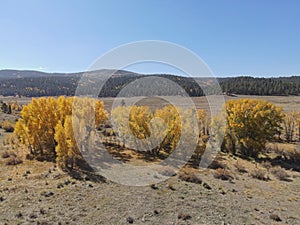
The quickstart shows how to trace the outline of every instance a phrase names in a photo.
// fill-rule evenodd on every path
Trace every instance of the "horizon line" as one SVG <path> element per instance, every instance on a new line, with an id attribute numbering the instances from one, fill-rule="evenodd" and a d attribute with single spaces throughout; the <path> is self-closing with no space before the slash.
<path id="1" fill-rule="evenodd" d="M 213 74 L 213 77 L 218 78 L 227 78 L 244 77 L 263 78 L 274 78 L 287 77 L 291 77 L 300 76 L 300 73 L 298 73 L 293 74 L 288 74 L 268 75 L 260 75 L 242 74 L 222 75 L 217 75 Z M 53 72 L 55 71 L 40 70 L 36 68 L 21 69 L 21 68 L 14 69 L 8 68 L 3 68 L 5 69 L 0 69 L 0 71 L 6 71 L 4 70 L 11 71 L 19 71 L 36 72 L 52 74 L 58 73 L 65 74 L 84 73 L 89 72 L 93 72 L 88 70 L 84 71 L 62 71 L 58 72 L 58 71 Z M 123 71 L 144 75 L 155 75 L 159 74 L 164 75 L 170 75 L 186 77 L 191 77 L 184 74 L 178 74 L 170 72 L 152 72 L 148 73 L 146 72 L 134 71 L 123 69 L 98 69 L 101 70 L 110 70 Z M 197 76 L 193 78 L 198 78 L 202 76 Z M 94 70 L 92 71 L 96 71 L 98 70 Z"/>

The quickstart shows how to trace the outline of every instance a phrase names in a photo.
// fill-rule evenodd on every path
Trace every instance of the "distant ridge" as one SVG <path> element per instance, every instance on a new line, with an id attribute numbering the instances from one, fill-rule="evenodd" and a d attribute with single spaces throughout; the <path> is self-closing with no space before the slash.
<path id="1" fill-rule="evenodd" d="M 105 69 L 97 71 L 78 72 L 74 73 L 50 73 L 32 70 L 18 70 L 6 69 L 4 70 L 0 70 L 0 79 L 5 79 L 24 78 L 42 77 L 57 76 L 81 76 L 85 73 L 92 73 L 96 72 L 107 73 L 111 74 L 112 73 L 116 76 L 136 76 L 140 74 L 124 70 L 113 70 Z"/>
<path id="2" fill-rule="evenodd" d="M 40 72 L 40 71 L 22 70 L 10 70 L 6 69 L 8 70 L 0 70 L 0 78 L 10 79 L 12 78 L 16 78 L 33 77 L 37 77 L 48 76 L 48 73 Z"/>
<path id="3" fill-rule="evenodd" d="M 155 76 L 165 78 L 174 82 L 181 86 L 185 93 L 191 96 L 202 96 L 205 94 L 221 94 L 215 79 L 209 78 L 193 78 L 167 74 L 156 74 L 146 75 L 124 70 L 115 70 L 105 69 L 103 70 L 73 73 L 47 73 L 38 71 L 22 70 L 0 70 L 0 95 L 7 96 L 12 96 L 16 95 L 29 97 L 52 96 L 65 95 L 70 96 L 74 95 L 80 79 L 85 73 L 96 77 L 99 75 L 109 75 L 113 74 L 103 87 L 99 95 L 101 97 L 116 97 L 124 87 L 142 77 L 149 76 Z M 222 90 L 222 93 L 231 94 L 254 95 L 275 95 L 279 96 L 294 95 L 300 95 L 300 76 L 282 77 L 274 78 L 259 78 L 248 76 L 240 76 L 238 77 L 216 78 Z M 134 95 L 182 95 L 184 92 L 176 90 L 162 80 L 158 79 L 146 84 L 139 84 L 135 91 Z M 91 91 L 96 91 L 100 88 L 97 82 Z M 90 79 L 85 82 L 91 82 Z"/>

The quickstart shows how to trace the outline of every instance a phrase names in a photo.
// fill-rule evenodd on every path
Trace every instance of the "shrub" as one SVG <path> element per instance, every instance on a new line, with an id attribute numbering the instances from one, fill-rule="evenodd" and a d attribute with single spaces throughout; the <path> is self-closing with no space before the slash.
<path id="1" fill-rule="evenodd" d="M 10 121 L 3 121 L 2 124 L 2 128 L 7 132 L 13 132 L 14 130 L 14 123 L 13 123 Z"/>
<path id="2" fill-rule="evenodd" d="M 210 169 L 219 169 L 217 168 L 225 169 L 227 168 L 226 164 L 225 164 L 221 161 L 222 159 L 223 158 L 219 155 L 217 155 L 214 160 L 213 160 L 209 166 Z"/>
<path id="3" fill-rule="evenodd" d="M 158 170 L 158 173 L 164 176 L 169 176 L 169 177 L 177 175 L 176 174 L 176 173 L 174 169 L 172 167 L 168 166 L 162 166 L 164 167 L 160 167 Z"/>
<path id="4" fill-rule="evenodd" d="M 234 166 L 235 166 L 236 170 L 240 173 L 247 173 L 248 172 L 245 167 L 245 166 L 240 163 L 237 162 Z"/>
<path id="5" fill-rule="evenodd" d="M 6 151 L 2 153 L 2 158 L 16 157 L 16 154 L 14 152 L 10 151 Z"/>
<path id="6" fill-rule="evenodd" d="M 277 143 L 272 145 L 270 144 L 269 143 L 270 148 L 272 148 L 274 152 L 278 154 L 280 158 L 282 158 L 285 160 L 289 160 L 296 163 L 299 162 L 300 162 L 300 150 L 296 147 L 294 145 L 288 144 L 279 144 Z"/>
<path id="7" fill-rule="evenodd" d="M 3 145 L 9 145 L 11 147 L 16 147 L 16 148 L 20 146 L 20 142 L 17 136 L 13 133 L 8 135 L 7 135 L 3 141 Z"/>
<path id="8" fill-rule="evenodd" d="M 192 217 L 191 218 L 190 214 L 186 213 L 182 213 L 182 212 L 178 214 L 178 219 L 187 220 L 191 219 Z"/>
<path id="9" fill-rule="evenodd" d="M 270 162 L 266 161 L 264 161 L 264 163 L 263 161 L 261 165 L 269 171 L 269 170 L 272 166 L 272 164 Z"/>
<path id="10" fill-rule="evenodd" d="M 260 180 L 264 180 L 265 181 L 269 179 L 266 175 L 266 171 L 262 169 L 254 169 L 256 170 L 252 171 L 251 175 L 252 177 Z"/>
<path id="11" fill-rule="evenodd" d="M 190 169 L 185 168 L 181 170 L 178 175 L 179 179 L 183 180 L 184 181 L 194 183 L 201 184 L 202 182 L 202 181 L 201 177 Z"/>
<path id="12" fill-rule="evenodd" d="M 228 170 L 220 168 L 216 169 L 216 170 L 213 175 L 214 175 L 215 178 L 223 180 L 232 180 L 233 178 L 233 177 Z"/>
<path id="13" fill-rule="evenodd" d="M 291 152 L 290 155 L 290 159 L 294 162 L 300 162 L 300 150 L 298 149 L 293 149 L 295 150 Z"/>
<path id="14" fill-rule="evenodd" d="M 6 165 L 17 165 L 23 163 L 23 161 L 20 157 L 16 156 L 18 157 L 12 157 L 8 158 L 7 162 L 6 160 Z"/>
<path id="15" fill-rule="evenodd" d="M 278 222 L 281 222 L 283 220 L 276 214 L 272 214 L 268 217 L 271 219 Z"/>
<path id="16" fill-rule="evenodd" d="M 32 154 L 26 154 L 26 159 L 29 160 L 33 160 L 34 159 L 34 155 Z"/>
<path id="17" fill-rule="evenodd" d="M 286 169 L 284 169 L 279 166 L 273 168 L 271 168 L 270 172 L 277 178 L 280 180 L 284 181 L 288 181 L 290 179 L 287 179 L 291 176 L 284 170 Z"/>

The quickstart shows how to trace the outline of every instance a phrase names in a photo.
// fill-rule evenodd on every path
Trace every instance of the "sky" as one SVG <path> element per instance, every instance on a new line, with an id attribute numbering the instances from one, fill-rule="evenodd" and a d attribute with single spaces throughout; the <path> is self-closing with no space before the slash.
<path id="1" fill-rule="evenodd" d="M 137 0 L 117 1 L 111 0 L 103 1 L 55 0 L 49 1 L 19 0 L 0 0 L 0 69 L 26 69 L 50 72 L 75 72 L 87 70 L 96 59 L 112 49 L 130 42 L 145 40 L 161 40 L 175 43 L 189 49 L 199 56 L 210 68 L 216 76 L 226 76 L 245 75 L 270 77 L 275 76 L 300 75 L 300 1 L 296 0 L 209 0 L 205 1 L 197 0 L 193 1 L 165 0 Z M 175 69 L 165 66 L 147 64 L 128 68 L 136 72 L 147 73 L 181 73 Z"/>

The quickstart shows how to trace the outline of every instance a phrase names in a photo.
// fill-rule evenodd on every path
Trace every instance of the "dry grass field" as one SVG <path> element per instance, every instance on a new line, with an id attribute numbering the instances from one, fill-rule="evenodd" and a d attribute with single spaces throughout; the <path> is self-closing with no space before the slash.
<path id="1" fill-rule="evenodd" d="M 225 101 L 233 99 L 247 98 L 256 99 L 260 99 L 268 101 L 273 103 L 281 107 L 286 111 L 300 111 L 300 96 L 263 96 L 241 95 L 237 95 L 236 97 L 226 96 L 213 96 L 211 101 L 213 104 L 215 98 L 220 98 L 224 97 Z M 145 105 L 152 107 L 162 106 L 168 103 L 162 99 L 156 98 L 147 98 L 141 102 Z M 209 110 L 209 106 L 206 97 L 193 97 L 192 99 L 194 102 L 196 107 Z M 10 101 L 12 102 L 16 100 L 21 104 L 28 104 L 32 98 L 28 97 L 20 97 L 22 98 L 14 97 L 6 97 L 0 96 L 0 101 L 6 101 L 4 102 Z M 115 98 L 101 98 L 105 103 L 106 109 L 110 111 L 112 105 Z M 185 106 L 185 102 L 179 102 L 179 105 Z M 175 101 L 181 98 L 173 97 Z"/>
<path id="2" fill-rule="evenodd" d="M 208 102 L 206 97 L 195 97 L 191 98 L 193 101 L 197 109 L 204 109 L 208 111 L 211 107 L 213 107 L 219 104 L 216 104 L 223 101 L 219 99 L 224 98 L 223 102 L 224 101 L 235 99 L 248 98 L 261 100 L 265 100 L 273 103 L 283 108 L 283 110 L 287 112 L 296 111 L 300 111 L 300 96 L 263 96 L 243 95 L 238 95 L 234 97 L 230 96 L 210 96 L 211 100 L 210 99 L 211 106 L 209 106 Z M 151 107 L 162 107 L 168 103 L 164 100 L 157 98 L 146 98 L 140 101 L 140 105 L 145 105 Z M 115 98 L 102 98 L 105 104 L 107 111 L 111 109 L 114 99 Z M 183 107 L 187 105 L 185 101 L 180 101 L 181 97 L 170 97 L 179 105 Z"/>
<path id="3" fill-rule="evenodd" d="M 158 184 L 139 187 L 121 185 L 94 174 L 81 171 L 69 173 L 63 171 L 56 167 L 54 163 L 31 160 L 25 160 L 25 147 L 14 145 L 14 149 L 6 142 L 9 134 L 0 129 L 0 224 L 128 224 L 191 224 L 202 225 L 228 224 L 232 225 L 249 224 L 300 224 L 299 206 L 300 202 L 300 172 L 295 171 L 291 168 L 283 167 L 266 162 L 257 162 L 223 154 L 219 155 L 217 161 L 212 168 L 203 170 L 187 167 L 180 172 L 167 167 L 162 171 L 157 171 L 156 177 L 162 177 L 167 174 L 175 172 L 177 174 Z M 297 111 L 300 106 L 300 97 L 249 96 L 225 97 L 226 100 L 248 97 L 258 99 L 264 99 L 283 107 L 287 111 Z M 119 159 L 126 158 L 126 162 L 136 166 L 147 165 L 147 163 L 139 153 L 126 149 L 114 149 L 110 152 L 118 151 Z M 23 163 L 16 165 L 7 165 L 9 158 L 3 156 L 7 150 L 17 152 Z M 138 103 L 152 107 L 161 106 L 166 103 L 157 99 L 147 99 Z M 205 97 L 193 98 L 197 108 L 209 109 Z M 113 98 L 104 98 L 106 109 L 109 111 L 113 102 Z M 0 114 L 0 120 L 16 119 L 11 115 Z M 27 98 L 17 100 L 25 104 L 31 100 Z M 275 153 L 269 154 L 270 159 L 276 157 Z M 158 163 L 161 159 L 156 159 L 150 163 Z M 0 98 L 0 100 L 8 101 L 8 98 Z M 184 106 L 185 102 L 179 103 Z"/>

